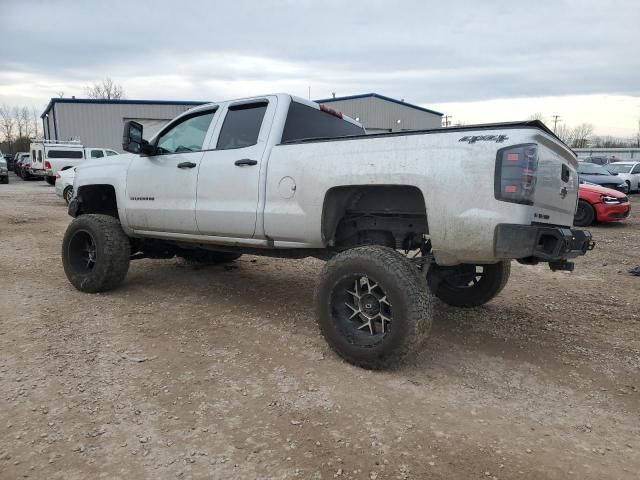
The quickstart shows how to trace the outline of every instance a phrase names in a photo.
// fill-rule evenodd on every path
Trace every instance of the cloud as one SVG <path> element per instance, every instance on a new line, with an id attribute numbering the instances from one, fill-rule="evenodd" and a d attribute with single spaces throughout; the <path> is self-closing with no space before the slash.
<path id="1" fill-rule="evenodd" d="M 640 14 L 640 3 L 633 0 L 577 0 L 525 2 L 459 0 L 455 2 L 367 0 L 350 2 L 301 0 L 212 2 L 183 0 L 86 2 L 25 0 L 1 3 L 3 25 L 0 40 L 0 102 L 43 104 L 60 89 L 67 95 L 83 95 L 83 86 L 108 75 L 123 85 L 129 97 L 175 99 L 220 99 L 282 90 L 306 97 L 310 85 L 313 98 L 375 91 L 421 104 L 484 101 L 490 99 L 613 94 L 632 97 L 640 95 L 640 31 L 636 25 Z"/>

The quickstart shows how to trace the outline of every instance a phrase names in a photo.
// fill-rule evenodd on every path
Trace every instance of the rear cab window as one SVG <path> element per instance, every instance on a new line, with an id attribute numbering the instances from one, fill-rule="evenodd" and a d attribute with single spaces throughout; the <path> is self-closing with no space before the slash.
<path id="1" fill-rule="evenodd" d="M 305 139 L 324 138 L 333 138 L 357 135 L 364 135 L 365 131 L 362 127 L 341 118 L 335 114 L 294 101 L 292 101 L 289 107 L 281 141 L 282 143 Z"/>

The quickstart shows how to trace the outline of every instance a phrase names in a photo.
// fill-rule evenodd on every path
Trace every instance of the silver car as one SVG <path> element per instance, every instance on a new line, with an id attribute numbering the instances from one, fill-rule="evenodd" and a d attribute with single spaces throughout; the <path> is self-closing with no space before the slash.
<path id="1" fill-rule="evenodd" d="M 0 158 L 0 183 L 8 184 L 9 183 L 8 172 L 7 164 L 6 160 L 3 159 L 5 158 Z"/>
<path id="2" fill-rule="evenodd" d="M 640 191 L 640 162 L 616 162 L 605 166 L 609 172 L 617 174 L 619 178 L 627 183 L 630 191 L 636 192 Z"/>

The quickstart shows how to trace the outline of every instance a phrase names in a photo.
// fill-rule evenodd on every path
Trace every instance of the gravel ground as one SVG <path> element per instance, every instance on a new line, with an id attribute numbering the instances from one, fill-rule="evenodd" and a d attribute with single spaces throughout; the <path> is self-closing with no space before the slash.
<path id="1" fill-rule="evenodd" d="M 67 281 L 60 262 L 60 243 L 69 219 L 64 204 L 44 182 L 24 182 L 12 176 L 10 185 L 0 185 L 0 478 L 59 479 L 113 478 L 326 479 L 518 478 L 637 479 L 640 466 L 640 279 L 627 274 L 627 269 L 640 263 L 640 220 L 592 227 L 597 249 L 577 261 L 575 273 L 552 273 L 546 267 L 513 265 L 511 281 L 499 298 L 480 308 L 462 311 L 437 304 L 433 333 L 416 361 L 394 372 L 369 372 L 345 364 L 330 351 L 317 331 L 311 306 L 313 286 L 322 263 L 244 256 L 235 267 L 190 265 L 176 259 L 135 261 L 120 289 L 104 294 L 89 295 L 76 291 Z M 640 196 L 634 197 L 634 210 L 640 212 Z"/>

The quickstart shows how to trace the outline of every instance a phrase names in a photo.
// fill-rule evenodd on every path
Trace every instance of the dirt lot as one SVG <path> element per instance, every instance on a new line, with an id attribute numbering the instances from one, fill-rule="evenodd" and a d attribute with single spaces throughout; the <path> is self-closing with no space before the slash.
<path id="1" fill-rule="evenodd" d="M 89 478 L 279 478 L 369 479 L 476 478 L 638 478 L 640 458 L 640 279 L 625 272 L 640 261 L 640 221 L 636 216 L 625 224 L 592 227 L 598 248 L 577 262 L 576 273 L 551 273 L 545 266 L 527 267 L 514 264 L 511 281 L 500 297 L 482 308 L 462 311 L 438 305 L 432 336 L 416 361 L 395 372 L 368 372 L 343 363 L 328 348 L 316 329 L 311 307 L 312 291 L 321 262 L 244 257 L 231 269 L 220 266 L 197 267 L 175 259 L 134 261 L 122 287 L 107 294 L 88 295 L 76 291 L 67 281 L 60 264 L 60 243 L 69 219 L 64 204 L 44 182 L 24 182 L 13 176 L 11 184 L 0 186 L 0 478 L 84 479 Z M 635 196 L 633 209 L 640 213 L 640 196 Z"/>

